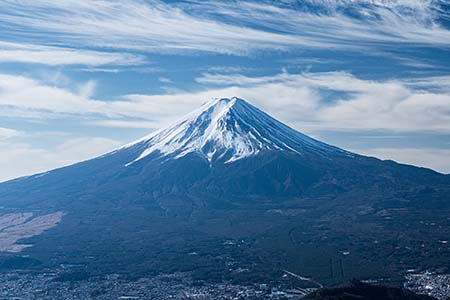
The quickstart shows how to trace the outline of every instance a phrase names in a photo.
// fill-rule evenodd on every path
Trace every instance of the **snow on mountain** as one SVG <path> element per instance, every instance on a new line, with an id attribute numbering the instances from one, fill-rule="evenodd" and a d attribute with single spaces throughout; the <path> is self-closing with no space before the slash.
<path id="1" fill-rule="evenodd" d="M 255 155 L 264 150 L 290 151 L 300 155 L 307 151 L 313 151 L 317 154 L 324 155 L 332 153 L 349 154 L 348 152 L 315 140 L 283 124 L 244 100 L 235 97 L 216 99 L 210 101 L 167 128 L 161 129 L 133 143 L 126 145 L 121 149 L 136 146 L 144 146 L 144 151 L 136 158 L 126 165 L 129 165 L 144 158 L 153 153 L 159 153 L 163 156 L 179 158 L 191 153 L 197 153 L 210 162 L 217 161 L 228 163 L 247 157 Z"/>

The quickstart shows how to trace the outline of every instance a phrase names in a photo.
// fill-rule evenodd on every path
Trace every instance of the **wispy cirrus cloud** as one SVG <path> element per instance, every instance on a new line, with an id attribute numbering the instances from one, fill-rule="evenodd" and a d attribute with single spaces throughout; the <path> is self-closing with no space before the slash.
<path id="1" fill-rule="evenodd" d="M 78 49 L 63 47 L 47 46 L 25 43 L 17 43 L 0 41 L 0 62 L 15 62 L 22 63 L 43 64 L 52 66 L 65 65 L 84 65 L 91 66 L 114 65 L 134 65 L 142 63 L 145 60 L 140 56 L 132 54 L 94 51 Z"/>
<path id="2" fill-rule="evenodd" d="M 278 5 L 254 1 L 225 2 L 213 1 L 201 1 L 177 2 L 170 4 L 155 0 L 148 1 L 132 0 L 108 1 L 61 1 L 27 0 L 21 1 L 7 0 L 0 4 L 0 28 L 6 28 L 18 38 L 41 39 L 51 43 L 70 45 L 89 45 L 94 47 L 128 49 L 153 52 L 172 51 L 177 52 L 202 51 L 240 55 L 245 55 L 257 50 L 288 50 L 294 48 L 319 48 L 364 49 L 377 46 L 385 46 L 389 43 L 402 43 L 426 45 L 450 46 L 450 31 L 437 20 L 448 13 L 439 9 L 441 3 L 446 1 L 419 0 L 409 1 L 307 1 L 303 6 L 295 1 L 282 2 Z"/>
<path id="3" fill-rule="evenodd" d="M 286 46 L 295 42 L 293 37 L 222 23 L 216 20 L 195 17 L 174 6 L 158 1 L 123 0 L 114 2 L 102 1 L 92 1 L 88 2 L 72 1 L 55 2 L 43 1 L 7 1 L 0 4 L 0 12 L 1 26 L 15 29 L 18 36 L 27 36 L 34 35 L 55 42 L 70 44 L 88 44 L 93 46 L 102 47 L 155 51 L 167 50 L 181 51 L 197 50 L 224 53 L 241 53 L 254 48 L 265 48 Z"/>
<path id="4" fill-rule="evenodd" d="M 408 1 L 396 0 L 375 1 L 367 0 L 343 0 L 339 1 L 305 1 L 310 3 L 317 4 L 315 8 L 297 3 L 297 10 L 290 7 L 280 7 L 252 2 L 243 2 L 238 10 L 231 4 L 222 4 L 224 15 L 232 15 L 241 20 L 250 20 L 251 23 L 274 30 L 297 36 L 307 37 L 320 43 L 350 48 L 353 45 L 367 46 L 371 43 L 410 43 L 449 46 L 448 42 L 442 40 L 449 36 L 450 31 L 442 25 L 437 19 L 447 12 L 440 12 L 440 4 L 448 1 L 419 0 Z"/>

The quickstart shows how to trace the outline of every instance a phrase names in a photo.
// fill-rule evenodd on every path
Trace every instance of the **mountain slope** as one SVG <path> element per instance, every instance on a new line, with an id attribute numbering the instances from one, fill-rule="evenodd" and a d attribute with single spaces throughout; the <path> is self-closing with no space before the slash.
<path id="1" fill-rule="evenodd" d="M 28 177 L 21 178 L 0 184 L 0 204 L 4 213 L 22 214 L 32 212 L 36 215 L 57 213 L 63 217 L 58 225 L 41 234 L 19 242 L 32 245 L 19 254 L 0 254 L 0 270 L 12 256 L 26 254 L 32 266 L 38 261 L 43 267 L 54 267 L 68 263 L 81 266 L 90 273 L 122 272 L 135 274 L 179 270 L 193 270 L 209 278 L 229 276 L 235 278 L 234 268 L 252 269 L 252 273 L 239 275 L 249 279 L 259 276 L 277 277 L 277 270 L 288 267 L 297 272 L 328 282 L 339 282 L 350 277 L 397 276 L 407 268 L 446 266 L 450 260 L 450 247 L 443 243 L 436 245 L 450 234 L 448 223 L 450 181 L 448 177 L 430 170 L 357 155 L 313 139 L 290 128 L 243 100 L 233 98 L 212 101 L 168 127 L 102 156 L 67 167 Z"/>

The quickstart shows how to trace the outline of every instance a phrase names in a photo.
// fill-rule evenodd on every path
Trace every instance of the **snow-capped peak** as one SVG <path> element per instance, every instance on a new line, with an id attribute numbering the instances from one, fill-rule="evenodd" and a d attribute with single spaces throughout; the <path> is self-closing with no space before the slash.
<path id="1" fill-rule="evenodd" d="M 307 149 L 312 148 L 319 152 L 340 151 L 340 149 L 319 142 L 296 131 L 276 120 L 244 100 L 235 97 L 229 98 L 213 99 L 167 128 L 161 129 L 142 139 L 126 146 L 144 145 L 144 151 L 135 159 L 126 165 L 129 165 L 144 158 L 156 152 L 162 156 L 169 156 L 179 158 L 191 153 L 197 153 L 210 162 L 215 161 L 221 161 L 228 163 L 257 154 L 263 150 L 270 150 L 289 151 L 301 154 Z"/>

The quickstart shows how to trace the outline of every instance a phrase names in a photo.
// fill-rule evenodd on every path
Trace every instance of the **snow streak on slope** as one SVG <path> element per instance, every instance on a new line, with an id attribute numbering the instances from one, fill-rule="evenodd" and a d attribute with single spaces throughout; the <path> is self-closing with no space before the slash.
<path id="1" fill-rule="evenodd" d="M 252 105 L 241 99 L 235 97 L 230 99 L 226 98 L 212 100 L 167 128 L 159 130 L 138 141 L 123 147 L 127 148 L 138 145 L 145 145 L 145 150 L 134 160 L 126 165 L 129 165 L 153 153 L 159 152 L 163 156 L 182 157 L 189 153 L 197 153 L 210 162 L 215 161 L 221 161 L 228 163 L 247 157 L 255 155 L 264 150 L 290 151 L 300 154 L 313 151 L 318 154 L 325 155 L 329 153 L 347 153 L 342 150 L 317 141 L 296 131 L 276 120 Z"/>

